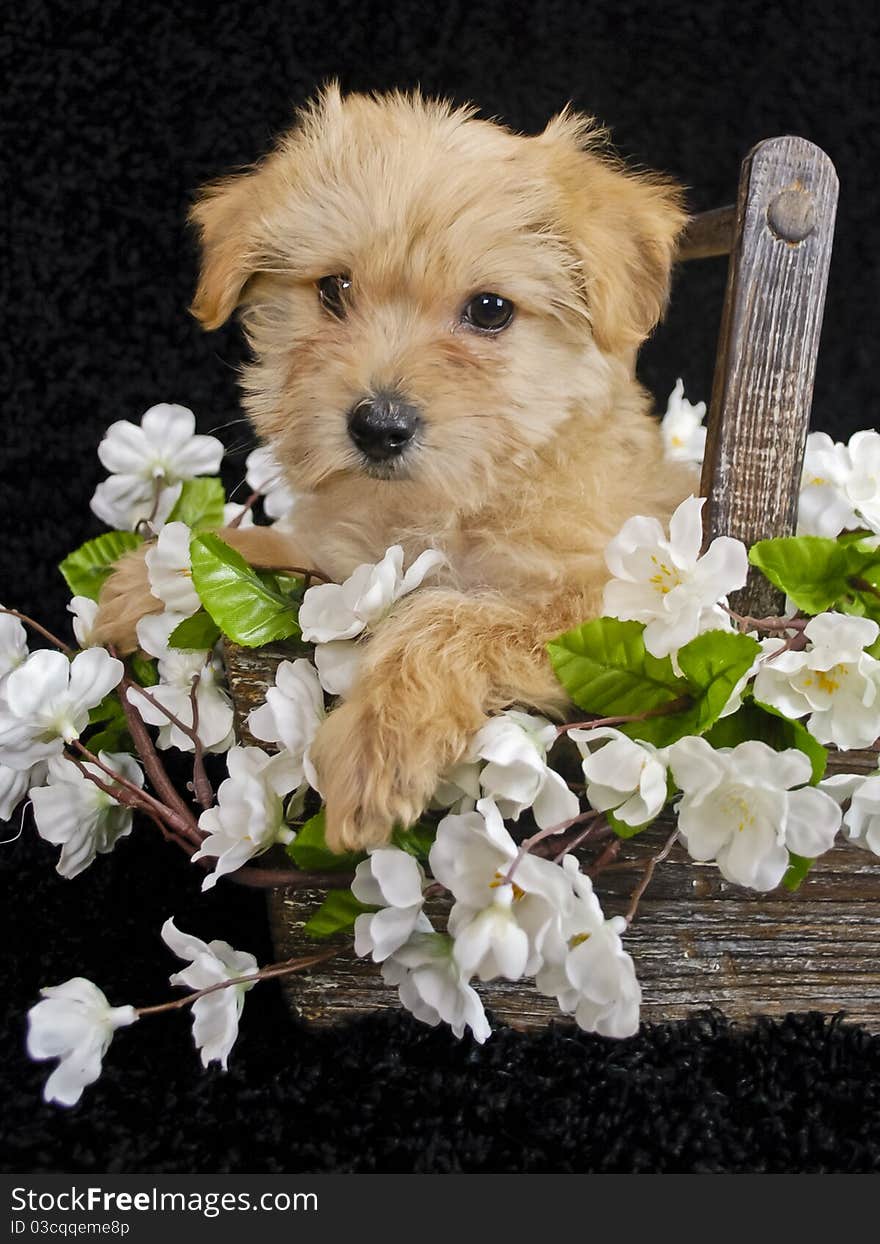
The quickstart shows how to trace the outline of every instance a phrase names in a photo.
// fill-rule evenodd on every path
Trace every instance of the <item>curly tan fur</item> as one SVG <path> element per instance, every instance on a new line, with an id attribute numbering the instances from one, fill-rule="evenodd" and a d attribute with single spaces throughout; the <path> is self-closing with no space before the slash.
<path id="1" fill-rule="evenodd" d="M 665 303 L 677 237 L 685 221 L 679 189 L 659 175 L 631 171 L 607 151 L 604 134 L 587 118 L 566 109 L 534 137 L 476 118 L 475 110 L 411 95 L 346 96 L 331 84 L 299 115 L 297 123 L 260 165 L 206 188 L 192 212 L 204 253 L 193 311 L 207 329 L 219 326 L 238 306 L 253 355 L 243 377 L 245 408 L 299 494 L 287 563 L 314 565 L 337 581 L 399 542 L 410 561 L 428 545 L 442 550 L 448 560 L 422 591 L 399 605 L 370 638 L 364 670 L 349 700 L 330 714 L 312 749 L 327 804 L 328 838 L 334 846 L 357 848 L 384 842 L 394 826 L 420 814 L 443 768 L 456 759 L 487 714 L 517 702 L 559 713 L 565 705 L 543 650 L 547 639 L 599 609 L 606 574 L 601 549 L 633 512 L 664 517 L 695 487 L 690 470 L 664 461 L 659 430 L 633 372 L 636 348 L 657 322 Z M 366 395 L 392 387 L 422 413 L 421 435 L 383 479 L 368 468 L 348 435 L 347 412 Z M 101 624 L 108 638 L 153 605 L 132 562 L 126 561 L 104 595 Z M 482 290 L 511 299 L 517 309 L 509 328 L 490 337 L 461 321 L 463 305 Z M 338 272 L 352 277 L 346 315 L 336 319 L 320 305 L 315 283 Z"/>

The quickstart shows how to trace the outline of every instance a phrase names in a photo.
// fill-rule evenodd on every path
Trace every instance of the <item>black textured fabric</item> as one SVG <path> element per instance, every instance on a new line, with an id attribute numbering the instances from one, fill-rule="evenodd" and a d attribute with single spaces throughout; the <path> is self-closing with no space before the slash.
<path id="1" fill-rule="evenodd" d="M 193 286 L 194 252 L 183 222 L 195 186 L 257 156 L 319 81 L 337 73 L 348 89 L 413 85 L 477 102 L 519 129 L 535 130 L 569 98 L 611 124 L 622 152 L 687 182 L 694 210 L 731 201 L 742 154 L 760 137 L 797 132 L 829 150 L 841 175 L 841 206 L 816 391 L 815 424 L 841 435 L 874 422 L 877 315 L 878 26 L 865 5 L 744 2 L 723 6 L 607 0 L 587 4 L 486 0 L 478 6 L 265 0 L 262 4 L 101 0 L 3 6 L 0 71 L 5 88 L 0 149 L 6 172 L 0 248 L 2 411 L 0 597 L 62 629 L 66 594 L 54 565 L 66 552 L 99 529 L 86 504 L 102 473 L 93 450 L 106 424 L 167 399 L 195 408 L 202 431 L 220 427 L 229 446 L 245 444 L 233 380 L 239 349 L 234 328 L 204 337 L 184 310 Z M 649 1031 L 618 1045 L 556 1029 L 532 1037 L 499 1031 L 482 1050 L 401 1017 L 316 1037 L 291 1023 L 274 984 L 251 992 L 228 1074 L 200 1071 L 184 1017 L 144 1022 L 115 1040 L 104 1077 L 71 1112 L 44 1106 L 38 1096 L 47 1071 L 23 1057 L 24 1014 L 40 987 L 81 973 L 101 984 L 113 1002 L 145 1003 L 167 997 L 171 957 L 157 939 L 162 920 L 270 958 L 262 896 L 223 886 L 201 898 L 193 874 L 144 827 L 72 883 L 53 873 L 54 852 L 29 827 L 2 848 L 3 1165 L 16 1170 L 119 1171 L 618 1171 L 871 1170 L 880 1165 L 880 1044 L 861 1031 L 806 1015 L 740 1033 L 714 1018 Z M 692 398 L 708 395 L 725 269 L 713 261 L 679 275 L 668 321 L 643 353 L 642 376 L 662 400 L 680 373 Z"/>

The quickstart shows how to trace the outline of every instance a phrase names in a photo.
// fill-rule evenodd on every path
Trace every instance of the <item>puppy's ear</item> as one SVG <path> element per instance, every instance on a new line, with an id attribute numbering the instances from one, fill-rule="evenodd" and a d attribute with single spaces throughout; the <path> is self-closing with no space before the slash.
<path id="1" fill-rule="evenodd" d="M 578 256 L 593 335 L 602 350 L 629 357 L 659 321 L 668 297 L 671 269 L 679 236 L 687 220 L 681 188 L 661 175 L 632 170 L 607 150 L 608 135 L 590 118 L 567 109 L 551 120 L 538 139 L 560 194 L 562 226 Z"/>
<path id="2" fill-rule="evenodd" d="M 203 187 L 197 202 L 190 211 L 189 220 L 198 229 L 202 251 L 200 276 L 191 308 L 192 313 L 206 330 L 216 329 L 227 320 L 239 302 L 246 283 L 255 270 L 258 261 L 252 229 L 259 210 L 255 185 L 260 175 L 257 171 L 230 177 Z"/>

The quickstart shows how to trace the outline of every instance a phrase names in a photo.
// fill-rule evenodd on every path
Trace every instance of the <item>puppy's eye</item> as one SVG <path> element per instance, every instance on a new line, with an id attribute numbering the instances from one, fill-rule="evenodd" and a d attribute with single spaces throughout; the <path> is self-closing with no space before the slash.
<path id="1" fill-rule="evenodd" d="M 490 332 L 498 331 L 506 327 L 513 317 L 514 306 L 511 301 L 493 293 L 485 292 L 476 295 L 466 304 L 461 317 L 462 321 L 480 330 Z"/>
<path id="2" fill-rule="evenodd" d="M 351 278 L 344 273 L 322 277 L 317 283 L 318 292 L 320 301 L 324 308 L 336 317 L 340 319 L 344 318 L 347 308 L 346 304 L 347 294 L 351 287 Z"/>

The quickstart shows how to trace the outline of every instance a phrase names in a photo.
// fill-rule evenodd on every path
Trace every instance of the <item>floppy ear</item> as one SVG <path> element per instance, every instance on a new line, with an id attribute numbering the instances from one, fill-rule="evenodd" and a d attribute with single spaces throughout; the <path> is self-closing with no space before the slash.
<path id="1" fill-rule="evenodd" d="M 566 110 L 551 120 L 537 141 L 542 144 L 560 193 L 562 227 L 576 251 L 583 276 L 584 292 L 593 334 L 600 348 L 614 355 L 630 355 L 655 327 L 666 305 L 677 240 L 687 220 L 681 188 L 661 175 L 631 170 L 607 150 L 607 132 L 597 127 L 594 119 Z"/>
<path id="2" fill-rule="evenodd" d="M 260 170 L 222 179 L 203 188 L 189 215 L 189 220 L 198 229 L 202 253 L 199 281 L 190 310 L 206 330 L 216 329 L 226 321 L 240 301 L 245 285 L 259 263 L 258 248 L 252 231 L 259 212 L 256 185 Z"/>

